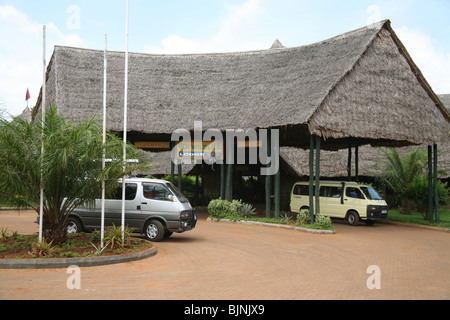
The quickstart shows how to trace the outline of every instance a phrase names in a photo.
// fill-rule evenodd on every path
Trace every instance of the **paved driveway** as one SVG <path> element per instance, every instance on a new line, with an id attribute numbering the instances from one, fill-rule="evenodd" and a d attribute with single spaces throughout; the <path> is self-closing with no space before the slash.
<path id="1" fill-rule="evenodd" d="M 388 224 L 379 224 L 369 227 L 363 224 L 353 227 L 337 222 L 335 235 L 315 235 L 292 230 L 209 222 L 202 217 L 193 231 L 182 234 L 175 234 L 167 241 L 155 244 L 158 250 L 158 255 L 145 260 L 115 265 L 81 269 L 81 289 L 69 290 L 66 283 L 69 276 L 66 269 L 52 270 L 0 270 L 0 299 L 209 299 L 357 299 L 450 299 L 450 249 L 450 233 Z M 0 226 L 23 233 L 37 231 L 37 226 L 32 223 L 36 214 L 0 213 Z M 380 268 L 372 274 L 367 272 L 368 267 L 374 265 Z M 380 284 L 380 289 L 368 289 L 368 284 Z"/>

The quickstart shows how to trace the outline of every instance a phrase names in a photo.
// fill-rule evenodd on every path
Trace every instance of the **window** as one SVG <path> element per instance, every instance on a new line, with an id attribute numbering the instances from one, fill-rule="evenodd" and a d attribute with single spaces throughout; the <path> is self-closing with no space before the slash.
<path id="1" fill-rule="evenodd" d="M 126 184 L 125 195 L 125 200 L 134 200 L 136 196 L 137 192 L 137 184 L 133 183 L 128 183 Z M 116 190 L 115 191 L 109 198 L 111 200 L 122 200 L 122 183 L 119 183 Z"/>
<path id="2" fill-rule="evenodd" d="M 144 183 L 143 186 L 143 194 L 146 199 L 155 200 L 169 200 L 168 197 L 171 194 L 168 189 L 163 186 L 164 185 L 158 184 Z"/>
<path id="3" fill-rule="evenodd" d="M 365 199 L 364 195 L 362 193 L 359 188 L 353 187 L 347 187 L 346 190 L 346 196 L 351 197 L 349 198 Z"/>
<path id="4" fill-rule="evenodd" d="M 319 192 L 319 196 L 323 197 L 340 198 L 342 193 L 342 187 L 334 186 L 321 186 Z"/>
<path id="5" fill-rule="evenodd" d="M 382 200 L 382 197 L 378 194 L 376 190 L 371 187 L 361 187 L 361 189 L 366 196 L 369 200 Z"/>
<path id="6" fill-rule="evenodd" d="M 296 195 L 309 195 L 309 186 L 307 185 L 296 185 L 294 188 L 293 194 Z"/>

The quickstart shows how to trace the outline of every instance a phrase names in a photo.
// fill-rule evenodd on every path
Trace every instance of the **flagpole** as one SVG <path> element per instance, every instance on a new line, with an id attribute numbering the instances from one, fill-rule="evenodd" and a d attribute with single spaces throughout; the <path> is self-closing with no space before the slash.
<path id="1" fill-rule="evenodd" d="M 104 172 L 105 168 L 106 146 L 106 104 L 107 82 L 107 34 L 105 34 L 105 39 L 104 62 L 104 75 L 103 98 L 103 136 L 102 141 L 103 145 L 102 160 L 102 171 Z M 102 188 L 101 211 L 101 244 L 100 246 L 103 250 L 104 242 L 104 231 L 105 209 L 105 177 L 103 177 L 102 182 Z"/>
<path id="2" fill-rule="evenodd" d="M 128 77 L 128 49 L 129 27 L 129 0 L 126 0 L 126 41 L 125 64 L 125 77 L 124 100 L 124 120 L 123 127 L 124 125 L 123 132 L 123 168 L 125 172 L 126 166 L 126 157 L 127 157 L 126 153 L 127 131 L 127 115 Z M 122 178 L 122 213 L 121 222 L 122 240 L 122 244 L 124 241 L 124 235 L 125 213 L 125 200 L 126 180 L 125 173 Z"/>
<path id="3" fill-rule="evenodd" d="M 44 145 L 44 139 L 45 117 L 45 113 L 46 91 L 46 27 L 44 24 L 43 29 L 43 75 L 42 98 L 42 107 L 41 111 L 42 115 L 42 122 L 41 145 L 41 170 L 40 193 L 40 198 L 39 221 L 39 241 L 41 244 L 42 240 L 43 232 L 43 218 L 44 196 L 44 188 L 43 167 Z"/>

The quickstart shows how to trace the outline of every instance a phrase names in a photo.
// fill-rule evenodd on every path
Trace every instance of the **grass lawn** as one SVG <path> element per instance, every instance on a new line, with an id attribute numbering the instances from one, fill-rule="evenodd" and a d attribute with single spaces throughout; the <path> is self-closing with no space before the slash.
<path id="1" fill-rule="evenodd" d="M 412 211 L 411 215 L 407 215 L 401 214 L 397 209 L 389 210 L 389 214 L 388 219 L 391 221 L 403 222 L 421 224 L 425 225 L 438 226 L 438 224 L 434 223 L 432 224 L 428 221 L 423 218 L 422 214 L 416 211 Z M 440 224 L 439 225 L 450 229 L 450 209 L 439 209 Z"/>

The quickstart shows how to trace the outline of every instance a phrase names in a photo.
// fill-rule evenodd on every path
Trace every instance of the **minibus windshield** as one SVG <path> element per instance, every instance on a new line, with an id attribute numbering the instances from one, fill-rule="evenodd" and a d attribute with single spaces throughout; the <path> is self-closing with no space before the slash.
<path id="1" fill-rule="evenodd" d="M 371 200 L 382 200 L 382 197 L 378 194 L 376 190 L 371 187 L 360 187 L 360 188 L 368 199 Z"/>
<path id="2" fill-rule="evenodd" d="M 188 202 L 188 200 L 173 184 L 169 182 L 170 183 L 167 183 L 168 188 L 172 191 L 182 204 L 183 203 Z"/>

